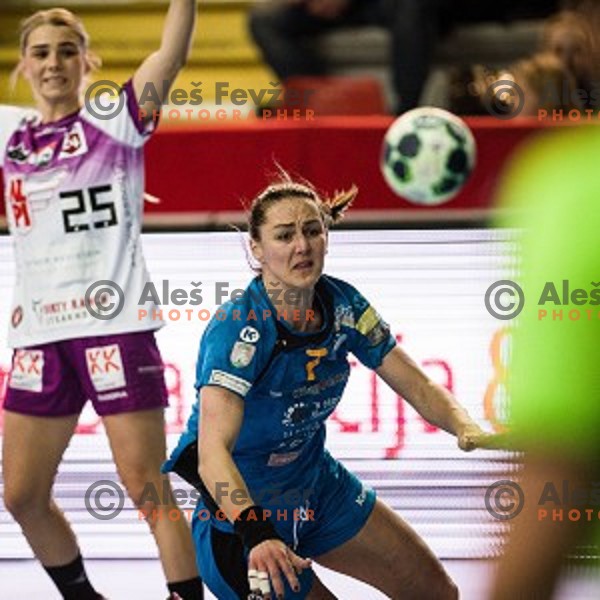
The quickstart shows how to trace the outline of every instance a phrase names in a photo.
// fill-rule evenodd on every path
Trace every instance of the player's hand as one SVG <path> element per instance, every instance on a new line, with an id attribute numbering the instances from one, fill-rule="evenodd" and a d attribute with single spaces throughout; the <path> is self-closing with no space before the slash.
<path id="1" fill-rule="evenodd" d="M 350 0 L 306 0 L 306 7 L 308 12 L 313 16 L 326 19 L 334 19 L 342 15 L 345 10 L 349 7 Z"/>
<path id="2" fill-rule="evenodd" d="M 284 582 L 282 578 L 283 573 L 293 591 L 299 591 L 300 585 L 297 576 L 305 569 L 310 568 L 311 564 L 310 559 L 304 559 L 298 556 L 281 541 L 276 539 L 264 541 L 253 548 L 250 552 L 248 560 L 248 576 L 251 593 L 255 594 L 257 598 L 273 598 L 273 592 L 276 598 L 284 598 Z"/>
<path id="3" fill-rule="evenodd" d="M 457 436 L 458 440 L 458 444 L 461 449 L 465 451 L 471 451 L 475 449 L 505 450 L 514 451 L 518 450 L 516 449 L 509 433 L 499 433 L 495 434 L 485 432 L 477 425 L 473 423 L 463 427 Z"/>
<path id="4" fill-rule="evenodd" d="M 468 423 L 460 428 L 460 429 L 457 433 L 457 439 L 459 448 L 464 451 L 471 451 L 479 447 L 478 443 L 487 435 L 476 423 Z"/>

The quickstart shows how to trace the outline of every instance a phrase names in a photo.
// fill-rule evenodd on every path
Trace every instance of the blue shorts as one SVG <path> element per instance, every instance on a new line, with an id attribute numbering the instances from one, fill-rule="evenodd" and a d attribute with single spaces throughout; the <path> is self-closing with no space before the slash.
<path id="1" fill-rule="evenodd" d="M 375 492 L 365 486 L 339 462 L 326 452 L 311 480 L 312 484 L 305 491 L 289 488 L 263 490 L 259 504 L 264 508 L 271 511 L 271 519 L 283 540 L 295 553 L 304 558 L 315 558 L 340 546 L 355 536 L 362 528 L 372 512 L 375 502 Z M 247 579 L 247 554 L 229 522 L 211 515 L 203 503 L 199 501 L 192 524 L 192 530 L 198 566 L 201 576 L 213 594 L 220 600 L 246 600 L 250 591 Z M 312 586 L 313 572 L 309 568 L 299 576 L 301 591 L 295 594 L 286 582 L 285 599 L 299 600 L 305 598 Z M 245 479 L 254 500 L 259 497 L 257 487 L 251 480 Z"/>

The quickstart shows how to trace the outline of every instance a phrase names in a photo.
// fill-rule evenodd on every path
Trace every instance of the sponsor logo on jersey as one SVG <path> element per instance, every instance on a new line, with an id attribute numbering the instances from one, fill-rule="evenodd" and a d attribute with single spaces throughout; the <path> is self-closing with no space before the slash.
<path id="1" fill-rule="evenodd" d="M 31 305 L 32 311 L 40 325 L 44 327 L 54 327 L 77 321 L 89 320 L 90 316 L 83 297 L 59 300 L 50 302 L 43 298 L 31 300 Z"/>
<path id="2" fill-rule="evenodd" d="M 54 141 L 34 150 L 27 148 L 22 141 L 16 146 L 9 147 L 7 151 L 7 159 L 18 164 L 29 164 L 38 167 L 45 167 L 50 163 L 54 155 L 58 143 Z"/>
<path id="3" fill-rule="evenodd" d="M 84 131 L 81 122 L 75 122 L 69 131 L 64 134 L 63 141 L 60 153 L 58 157 L 59 160 L 82 155 L 88 152 L 88 147 Z"/>
<path id="4" fill-rule="evenodd" d="M 38 130 L 34 132 L 34 137 L 37 138 L 46 136 L 51 135 L 63 133 L 67 131 L 67 128 L 64 126 L 48 125 L 42 129 L 38 129 Z M 36 122 L 32 122 L 32 126 L 36 126 Z"/>
<path id="5" fill-rule="evenodd" d="M 214 369 L 211 373 L 208 384 L 223 387 L 243 397 L 247 394 L 251 387 L 251 384 L 245 380 L 220 370 Z"/>
<path id="6" fill-rule="evenodd" d="M 31 303 L 32 310 L 37 319 L 41 321 L 42 315 L 42 304 L 43 300 L 41 299 L 33 299 L 32 298 Z"/>
<path id="7" fill-rule="evenodd" d="M 17 328 L 21 323 L 23 319 L 23 310 L 21 306 L 17 306 L 14 310 L 11 317 L 11 323 L 13 328 Z"/>
<path id="8" fill-rule="evenodd" d="M 378 324 L 380 320 L 379 316 L 373 307 L 369 306 L 369 308 L 363 312 L 356 325 L 357 331 L 363 335 L 368 335 L 371 330 Z"/>
<path id="9" fill-rule="evenodd" d="M 293 390 L 292 395 L 294 399 L 304 396 L 318 396 L 324 393 L 327 389 L 346 382 L 349 376 L 349 372 L 345 370 L 321 381 L 308 385 L 304 385 Z"/>
<path id="10" fill-rule="evenodd" d="M 341 326 L 346 326 L 351 328 L 355 328 L 355 320 L 353 312 L 352 307 L 348 305 L 337 305 L 335 309 L 334 327 L 336 331 L 340 330 Z"/>
<path id="11" fill-rule="evenodd" d="M 330 360 L 337 360 L 337 354 L 344 344 L 348 338 L 347 334 L 343 333 L 343 334 L 337 333 L 334 339 L 333 347 L 328 358 Z"/>
<path id="12" fill-rule="evenodd" d="M 357 310 L 362 311 L 369 307 L 369 303 L 368 302 L 362 295 L 358 294 L 356 294 L 352 300 L 352 304 Z"/>
<path id="13" fill-rule="evenodd" d="M 298 458 L 300 451 L 294 451 L 296 452 L 278 453 L 280 454 L 275 453 L 271 454 L 267 463 L 267 466 L 272 467 L 280 467 L 289 464 Z"/>
<path id="14" fill-rule="evenodd" d="M 28 159 L 28 163 L 34 166 L 42 168 L 50 164 L 54 156 L 57 145 L 58 142 L 54 141 L 50 143 L 43 146 L 36 150 L 32 151 Z"/>
<path id="15" fill-rule="evenodd" d="M 240 339 L 244 342 L 250 343 L 252 344 L 257 342 L 260 338 L 260 334 L 258 330 L 250 326 L 245 326 L 241 331 L 239 335 Z"/>
<path id="16" fill-rule="evenodd" d="M 21 232 L 26 232 L 30 230 L 32 226 L 31 209 L 27 196 L 24 191 L 24 182 L 23 178 L 18 177 L 10 179 L 8 186 L 9 204 L 12 214 L 13 227 Z"/>
<path id="17" fill-rule="evenodd" d="M 231 352 L 230 357 L 231 364 L 237 368 L 243 368 L 248 366 L 251 362 L 256 351 L 256 346 L 242 341 L 236 341 Z"/>
<path id="18" fill-rule="evenodd" d="M 356 329 L 363 335 L 366 336 L 371 346 L 374 347 L 380 344 L 388 338 L 390 334 L 390 327 L 381 318 L 375 309 L 371 306 L 361 315 L 356 325 Z"/>
<path id="19" fill-rule="evenodd" d="M 367 490 L 363 485 L 360 493 L 355 500 L 355 503 L 360 506 L 363 506 L 365 501 L 366 501 L 367 495 Z"/>
<path id="20" fill-rule="evenodd" d="M 307 419 L 311 417 L 311 407 L 307 403 L 301 402 L 297 402 L 287 408 L 281 423 L 285 426 L 290 426 L 304 422 Z"/>
<path id="21" fill-rule="evenodd" d="M 30 150 L 29 152 L 22 142 L 16 146 L 8 148 L 7 153 L 7 159 L 18 164 L 23 164 L 27 162 L 30 155 Z"/>
<path id="22" fill-rule="evenodd" d="M 390 328 L 384 321 L 380 321 L 367 335 L 367 339 L 369 340 L 370 346 L 375 347 L 385 341 L 390 335 Z"/>

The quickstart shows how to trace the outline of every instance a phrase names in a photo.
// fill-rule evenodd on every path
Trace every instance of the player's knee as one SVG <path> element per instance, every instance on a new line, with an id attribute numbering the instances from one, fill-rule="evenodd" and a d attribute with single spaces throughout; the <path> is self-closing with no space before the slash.
<path id="1" fill-rule="evenodd" d="M 167 501 L 162 479 L 157 474 L 144 472 L 142 469 L 133 469 L 125 473 L 121 472 L 121 479 L 131 501 L 137 508 L 150 509 L 158 508 Z"/>
<path id="2" fill-rule="evenodd" d="M 49 494 L 42 493 L 30 487 L 14 487 L 7 485 L 4 490 L 4 502 L 6 509 L 13 517 L 18 522 L 24 519 L 38 514 L 41 515 L 47 513 L 50 508 L 50 499 Z"/>

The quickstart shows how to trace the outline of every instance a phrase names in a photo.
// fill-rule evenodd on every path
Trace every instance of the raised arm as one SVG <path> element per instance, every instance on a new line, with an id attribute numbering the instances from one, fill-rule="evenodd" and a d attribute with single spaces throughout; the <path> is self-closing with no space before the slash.
<path id="1" fill-rule="evenodd" d="M 133 76 L 133 87 L 141 109 L 148 115 L 147 120 L 152 119 L 153 111 L 159 111 L 165 99 L 169 89 L 179 72 L 186 63 L 190 50 L 195 25 L 197 5 L 197 0 L 171 0 L 164 24 L 160 48 L 145 59 Z"/>
<path id="2" fill-rule="evenodd" d="M 234 522 L 234 527 L 249 551 L 248 564 L 250 583 L 258 581 L 255 575 L 250 577 L 251 572 L 267 574 L 278 597 L 283 597 L 284 587 L 281 574 L 285 576 L 294 590 L 299 584 L 296 573 L 310 566 L 310 562 L 297 556 L 281 540 L 270 521 L 264 521 L 249 493 L 247 486 L 232 457 L 232 452 L 242 425 L 244 409 L 243 400 L 235 394 L 219 387 L 207 386 L 201 389 L 201 414 L 199 436 L 199 474 L 213 498 L 230 521 Z M 267 589 L 256 587 L 250 591 L 262 591 L 266 596 Z M 268 583 L 268 578 L 258 582 L 263 586 Z M 243 520 L 248 514 L 248 521 Z"/>
<path id="3" fill-rule="evenodd" d="M 470 417 L 464 408 L 462 408 L 448 390 L 430 380 L 401 348 L 396 347 L 385 356 L 382 364 L 376 371 L 381 378 L 398 394 L 406 399 L 424 419 L 433 424 L 456 436 L 460 448 L 467 451 L 484 445 L 484 440 L 490 437 Z"/>

